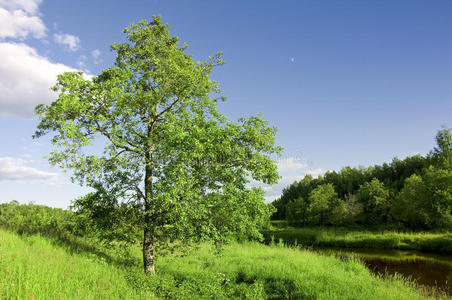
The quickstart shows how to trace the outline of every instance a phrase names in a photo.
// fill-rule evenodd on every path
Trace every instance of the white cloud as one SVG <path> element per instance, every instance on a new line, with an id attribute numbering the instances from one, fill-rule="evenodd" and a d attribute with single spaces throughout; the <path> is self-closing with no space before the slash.
<path id="1" fill-rule="evenodd" d="M 78 60 L 77 63 L 79 69 L 88 74 L 90 73 L 90 71 L 87 67 L 86 63 L 87 57 L 84 55 L 80 55 Z"/>
<path id="2" fill-rule="evenodd" d="M 278 172 L 294 171 L 302 169 L 307 167 L 309 165 L 308 164 L 294 157 L 289 157 L 287 158 L 278 160 L 277 162 Z"/>
<path id="3" fill-rule="evenodd" d="M 91 54 L 94 59 L 98 59 L 101 54 L 101 51 L 97 49 L 96 49 L 92 51 Z"/>
<path id="4" fill-rule="evenodd" d="M 80 47 L 80 41 L 79 37 L 69 34 L 58 33 L 54 34 L 54 41 L 59 44 L 61 44 L 67 46 L 70 51 L 75 51 L 79 49 Z"/>
<path id="5" fill-rule="evenodd" d="M 9 157 L 0 157 L 0 181 L 24 181 L 31 182 L 42 181 L 48 183 L 53 182 L 60 176 L 56 173 L 53 173 L 39 170 L 25 165 L 26 161 L 21 159 Z"/>
<path id="6" fill-rule="evenodd" d="M 9 10 L 17 10 L 19 9 L 24 11 L 30 14 L 37 14 L 39 5 L 42 1 L 43 0 L 0 0 L 0 6 Z"/>
<path id="7" fill-rule="evenodd" d="M 102 59 L 100 58 L 101 52 L 101 51 L 97 49 L 96 49 L 91 52 L 91 56 L 92 56 L 94 60 L 94 64 L 100 64 L 98 63 L 102 62 Z"/>
<path id="8" fill-rule="evenodd" d="M 291 184 L 302 179 L 307 175 L 312 175 L 313 177 L 317 177 L 324 174 L 326 172 L 322 169 L 318 168 L 319 169 L 308 169 L 296 175 L 288 175 L 284 176 L 284 174 L 277 184 L 271 185 L 266 185 L 259 182 L 253 180 L 248 186 L 251 187 L 260 187 L 264 189 L 265 195 L 265 202 L 269 203 L 280 197 L 284 188 L 288 187 Z"/>
<path id="9" fill-rule="evenodd" d="M 293 183 L 302 179 L 307 175 L 312 175 L 313 177 L 317 177 L 324 174 L 326 172 L 324 170 L 319 168 L 315 169 L 311 169 L 311 164 L 306 161 L 301 154 L 300 155 L 292 156 L 277 160 L 276 162 L 281 178 L 276 184 L 272 185 L 267 185 L 257 181 L 253 180 L 248 184 L 248 187 L 260 187 L 264 190 L 265 194 L 265 202 L 271 202 L 281 196 L 283 189 L 287 187 Z"/>
<path id="10" fill-rule="evenodd" d="M 318 168 L 316 169 L 311 169 L 306 171 L 305 174 L 306 175 L 312 175 L 314 178 L 319 176 L 325 174 L 326 171 L 322 169 Z"/>
<path id="11" fill-rule="evenodd" d="M 8 10 L 2 7 L 2 2 L 0 2 L 0 39 L 8 38 L 23 39 L 30 35 L 36 38 L 43 38 L 46 34 L 46 28 L 43 22 L 39 16 L 34 15 L 30 15 L 25 11 L 20 9 L 14 10 Z"/>
<path id="12" fill-rule="evenodd" d="M 46 58 L 41 56 L 32 48 L 24 44 L 8 43 L 0 43 L 0 55 L 1 59 L 0 68 L 0 117 L 22 117 L 29 118 L 34 116 L 34 107 L 39 104 L 49 104 L 56 98 L 56 94 L 49 89 L 55 84 L 57 75 L 67 71 L 75 71 L 75 70 L 63 64 L 53 63 Z"/>

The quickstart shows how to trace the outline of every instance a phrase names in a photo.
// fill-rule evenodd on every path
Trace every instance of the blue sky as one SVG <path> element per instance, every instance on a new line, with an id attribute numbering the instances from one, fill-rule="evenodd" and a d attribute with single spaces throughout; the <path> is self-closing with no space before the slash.
<path id="1" fill-rule="evenodd" d="M 171 24 L 171 32 L 189 45 L 188 52 L 200 61 L 222 50 L 227 64 L 214 71 L 214 77 L 220 84 L 228 101 L 221 105 L 221 110 L 231 119 L 260 113 L 278 129 L 277 143 L 286 149 L 278 162 L 282 179 L 278 185 L 265 187 L 267 200 L 277 198 L 282 188 L 307 173 L 318 174 L 330 169 L 338 170 L 345 165 L 366 166 L 417 153 L 425 154 L 434 147 L 434 134 L 443 125 L 452 127 L 452 1 L 363 1 L 133 1 L 100 1 L 0 0 L 0 182 L 0 202 L 8 202 L 14 199 L 24 203 L 31 201 L 57 207 L 67 207 L 71 200 L 89 191 L 70 182 L 69 175 L 49 166 L 43 157 L 52 149 L 48 139 L 31 140 L 31 136 L 37 124 L 32 112 L 35 105 L 52 101 L 56 97 L 49 90 L 57 74 L 69 70 L 82 70 L 89 74 L 96 74 L 113 63 L 114 56 L 109 50 L 110 43 L 125 41 L 121 30 L 131 23 L 160 14 L 164 22 Z"/>

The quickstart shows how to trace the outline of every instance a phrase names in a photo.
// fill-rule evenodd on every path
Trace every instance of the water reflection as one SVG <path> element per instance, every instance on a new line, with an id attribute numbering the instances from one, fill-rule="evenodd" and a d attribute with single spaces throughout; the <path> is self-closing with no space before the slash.
<path id="1" fill-rule="evenodd" d="M 370 270 L 375 273 L 380 275 L 389 274 L 400 274 L 406 278 L 414 279 L 418 284 L 428 287 L 433 287 L 452 296 L 452 255 L 444 255 L 427 253 L 416 251 L 385 249 L 325 248 L 315 250 L 321 253 L 333 255 L 341 257 L 358 256 Z"/>

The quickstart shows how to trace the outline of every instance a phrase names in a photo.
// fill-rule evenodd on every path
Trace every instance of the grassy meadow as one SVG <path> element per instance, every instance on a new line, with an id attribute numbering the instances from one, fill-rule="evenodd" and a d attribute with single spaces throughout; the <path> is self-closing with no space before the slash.
<path id="1" fill-rule="evenodd" d="M 283 243 L 268 245 L 255 242 L 233 242 L 218 252 L 213 245 L 205 243 L 193 248 L 178 248 L 174 251 L 158 251 L 156 258 L 156 275 L 147 277 L 143 272 L 141 246 L 139 242 L 126 248 L 116 243 L 107 248 L 94 237 L 79 232 L 70 211 L 35 205 L 20 205 L 13 203 L 0 205 L 0 299 L 232 299 L 425 299 L 433 293 L 418 288 L 412 281 L 397 277 L 373 275 L 358 258 L 342 259 L 284 245 Z"/>
<path id="2" fill-rule="evenodd" d="M 338 227 L 303 227 L 299 228 L 287 226 L 283 223 L 279 222 L 274 222 L 272 227 L 264 232 L 264 236 L 267 243 L 271 242 L 271 240 L 278 241 L 281 239 L 284 243 L 291 245 L 297 244 L 306 247 L 334 247 L 357 248 L 377 248 L 392 249 L 415 250 L 439 253 L 452 253 L 452 232 L 402 232 L 387 230 L 369 230 L 356 228 Z"/>
<path id="3" fill-rule="evenodd" d="M 119 298 L 126 299 L 160 298 L 173 299 L 336 299 L 425 299 L 410 282 L 397 278 L 382 278 L 372 275 L 359 261 L 351 260 L 343 261 L 331 256 L 323 256 L 307 251 L 302 251 L 285 247 L 271 246 L 254 243 L 234 243 L 226 247 L 217 255 L 211 245 L 205 244 L 183 255 L 173 255 L 159 256 L 156 263 L 158 273 L 152 277 L 145 276 L 142 271 L 139 246 L 133 247 L 129 257 L 124 257 L 118 249 L 104 249 L 93 244 L 91 249 L 86 246 L 87 241 L 76 243 L 76 238 L 70 243 L 39 235 L 22 235 L 1 229 L 0 234 L 0 299 L 115 299 Z"/>

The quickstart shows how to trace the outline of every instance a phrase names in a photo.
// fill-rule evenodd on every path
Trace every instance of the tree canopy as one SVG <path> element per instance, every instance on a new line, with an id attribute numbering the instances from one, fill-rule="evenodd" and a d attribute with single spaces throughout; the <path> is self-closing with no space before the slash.
<path id="1" fill-rule="evenodd" d="M 329 171 L 315 179 L 309 175 L 285 188 L 281 196 L 272 203 L 278 209 L 271 218 L 278 219 L 286 219 L 292 225 L 339 225 L 356 224 L 364 226 L 388 226 L 415 229 L 452 229 L 452 135 L 450 129 L 443 128 L 435 135 L 436 147 L 425 156 L 417 155 L 409 156 L 402 160 L 395 157 L 391 163 L 360 168 L 345 167 L 338 171 Z"/>
<path id="2" fill-rule="evenodd" d="M 75 205 L 78 211 L 91 211 L 95 208 L 107 217 L 107 224 L 114 221 L 113 209 L 131 210 L 137 217 L 131 219 L 143 227 L 143 259 L 145 272 L 154 273 L 154 250 L 160 243 L 176 239 L 185 242 L 205 240 L 224 241 L 233 235 L 260 238 L 258 227 L 271 213 L 271 207 L 263 203 L 263 191 L 259 188 L 247 188 L 251 179 L 273 185 L 278 179 L 277 168 L 270 155 L 280 153 L 281 148 L 274 144 L 275 129 L 259 116 L 242 118 L 235 122 L 229 120 L 217 110 L 217 102 L 224 99 L 217 83 L 210 78 L 214 67 L 223 64 L 221 52 L 205 61 L 195 62 L 192 56 L 186 53 L 187 46 L 179 43 L 178 37 L 170 35 L 169 26 L 162 23 L 160 17 L 154 17 L 151 22 L 141 21 L 124 29 L 128 41 L 121 44 L 112 44 L 111 49 L 116 52 L 116 64 L 90 79 L 78 72 L 67 72 L 58 76 L 54 91 L 58 92 L 58 98 L 49 105 L 40 105 L 35 109 L 40 119 L 35 138 L 51 133 L 55 149 L 50 155 L 50 163 L 72 171 L 74 180 L 94 188 L 97 192 L 84 199 L 79 199 Z M 110 226 L 102 226 L 104 231 Z"/>

